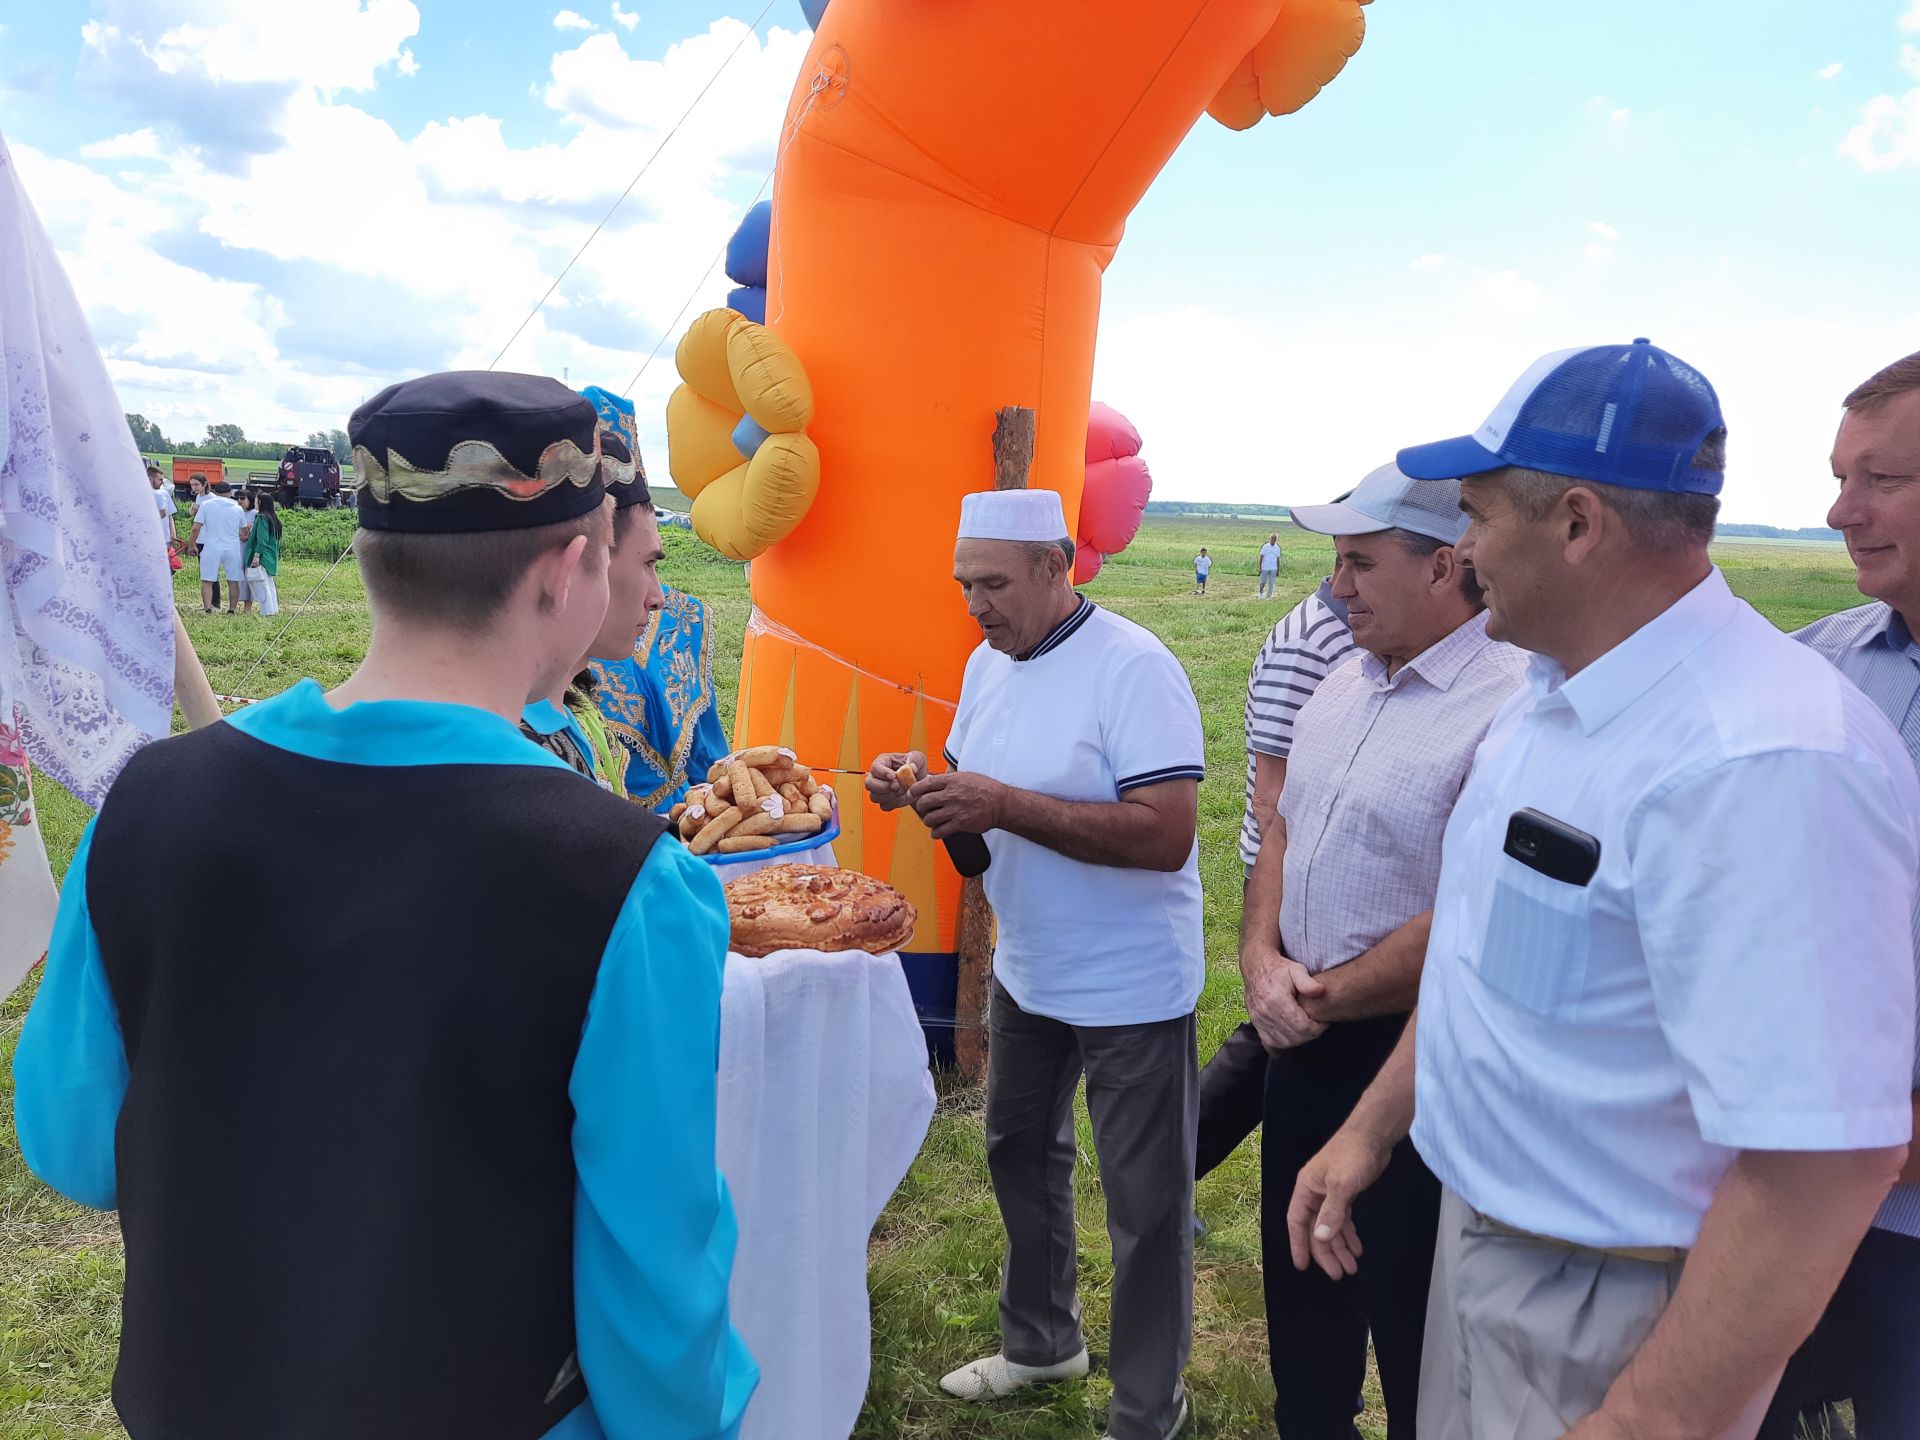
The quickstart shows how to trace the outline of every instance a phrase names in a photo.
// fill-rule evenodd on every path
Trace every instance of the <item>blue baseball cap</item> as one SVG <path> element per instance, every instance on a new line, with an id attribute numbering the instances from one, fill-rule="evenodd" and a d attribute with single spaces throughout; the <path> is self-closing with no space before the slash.
<path id="1" fill-rule="evenodd" d="M 1629 344 L 1578 348 L 1548 354 L 1530 366 L 1474 434 L 1402 449 L 1396 458 L 1401 471 L 1415 480 L 1450 480 L 1513 466 L 1628 488 L 1675 493 L 1719 494 L 1725 477 L 1720 469 L 1697 468 L 1693 461 L 1703 441 L 1725 426 L 1716 392 L 1701 372 L 1641 337 Z"/>

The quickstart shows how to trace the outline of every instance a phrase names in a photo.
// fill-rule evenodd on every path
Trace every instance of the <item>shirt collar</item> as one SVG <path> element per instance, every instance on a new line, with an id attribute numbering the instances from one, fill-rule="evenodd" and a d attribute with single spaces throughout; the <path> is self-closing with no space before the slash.
<path id="1" fill-rule="evenodd" d="M 1389 680 L 1384 661 L 1370 652 L 1363 652 L 1363 667 L 1368 677 L 1379 688 L 1393 688 L 1411 673 L 1439 690 L 1447 691 L 1470 662 L 1492 642 L 1486 635 L 1488 617 L 1484 609 L 1406 663 Z"/>
<path id="2" fill-rule="evenodd" d="M 1018 663 L 1034 660 L 1057 648 L 1081 628 L 1097 607 L 1083 596 L 1076 595 L 1078 604 L 1072 613 L 1052 629 L 1038 645 L 1024 655 L 1017 655 L 1012 658 Z"/>
<path id="3" fill-rule="evenodd" d="M 541 736 L 549 736 L 568 728 L 573 719 L 566 710 L 543 697 L 528 704 L 523 711 L 523 722 Z"/>
<path id="4" fill-rule="evenodd" d="M 411 700 L 365 702 L 338 709 L 328 703 L 318 683 L 307 678 L 280 695 L 237 711 L 224 722 L 264 744 L 310 758 L 346 764 L 395 767 L 432 764 L 531 765 L 570 769 L 564 762 L 528 741 L 515 726 L 501 716 L 470 706 Z"/>
<path id="5" fill-rule="evenodd" d="M 1558 663 L 1537 654 L 1528 665 L 1528 680 L 1536 698 L 1535 709 L 1542 711 L 1563 707 L 1571 709 L 1585 734 L 1591 735 L 1611 721 L 1732 620 L 1739 604 L 1718 567 L 1712 567 L 1708 576 L 1669 607 L 1570 679 Z"/>

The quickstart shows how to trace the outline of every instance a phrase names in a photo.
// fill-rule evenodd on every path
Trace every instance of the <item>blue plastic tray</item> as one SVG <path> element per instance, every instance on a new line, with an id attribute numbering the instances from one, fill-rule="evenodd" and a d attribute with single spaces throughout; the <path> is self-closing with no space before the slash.
<path id="1" fill-rule="evenodd" d="M 769 848 L 726 854 L 710 851 L 700 857 L 712 865 L 735 864 L 745 862 L 762 863 L 808 852 L 833 842 L 840 836 L 839 809 L 836 803 L 833 816 L 819 832 L 811 835 L 796 836 L 782 843 Z"/>

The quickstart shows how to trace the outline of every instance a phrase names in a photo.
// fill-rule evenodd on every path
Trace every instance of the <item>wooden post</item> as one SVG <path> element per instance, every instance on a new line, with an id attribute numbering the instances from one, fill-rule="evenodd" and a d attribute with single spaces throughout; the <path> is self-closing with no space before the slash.
<path id="1" fill-rule="evenodd" d="M 984 1077 L 988 1046 L 987 1023 L 991 983 L 993 916 L 980 879 L 976 877 L 964 880 L 956 936 L 958 959 L 958 978 L 955 1009 L 955 1056 L 962 1077 L 975 1082 Z"/>
<path id="2" fill-rule="evenodd" d="M 964 881 L 956 935 L 958 962 L 955 1044 L 956 1062 L 964 1078 L 975 1082 L 984 1076 L 988 1050 L 987 1025 L 992 972 L 993 915 L 978 877 Z M 994 486 L 996 490 L 1026 489 L 1036 446 L 1036 415 L 1028 406 L 1004 406 L 996 412 L 993 436 Z"/>
<path id="3" fill-rule="evenodd" d="M 177 608 L 174 614 L 176 646 L 175 669 L 175 700 L 192 730 L 220 721 L 222 714 Z"/>

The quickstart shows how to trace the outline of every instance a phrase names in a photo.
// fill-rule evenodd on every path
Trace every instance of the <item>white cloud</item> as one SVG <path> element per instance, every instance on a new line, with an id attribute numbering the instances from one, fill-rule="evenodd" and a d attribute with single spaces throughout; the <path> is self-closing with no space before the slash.
<path id="1" fill-rule="evenodd" d="M 1912 0 L 1911 4 L 1898 23 L 1901 30 L 1907 33 L 1920 33 L 1920 0 Z"/>
<path id="2" fill-rule="evenodd" d="M 418 63 L 411 48 L 406 48 L 401 51 L 396 63 L 396 67 L 401 74 L 407 76 L 412 76 L 418 73 L 419 67 Z"/>
<path id="3" fill-rule="evenodd" d="M 1630 108 L 1623 107 L 1612 109 L 1609 118 L 1611 123 L 1618 125 L 1626 123 L 1629 119 L 1632 113 Z"/>
<path id="4" fill-rule="evenodd" d="M 1841 62 L 1833 62 L 1819 69 L 1816 73 L 1817 78 L 1824 80 L 1832 80 L 1842 73 L 1844 67 Z"/>
<path id="5" fill-rule="evenodd" d="M 399 60 L 403 42 L 419 31 L 419 11 L 411 0 L 303 0 L 297 4 L 263 5 L 244 0 L 106 0 L 100 7 L 109 18 L 91 20 L 82 27 L 83 46 L 102 57 L 117 52 L 140 56 L 157 74 L 233 82 L 279 75 L 296 56 L 299 83 L 326 90 L 367 90 L 381 67 Z"/>
<path id="6" fill-rule="evenodd" d="M 1916 76 L 1920 76 L 1920 47 L 1912 43 L 1904 43 L 1901 48 L 1899 58 L 1899 63 L 1902 69 Z"/>
<path id="7" fill-rule="evenodd" d="M 1920 164 L 1920 89 L 1914 89 L 1899 97 L 1879 95 L 1866 102 L 1859 121 L 1840 143 L 1839 153 L 1867 171 L 1884 171 Z"/>
<path id="8" fill-rule="evenodd" d="M 228 149 L 179 139 L 164 116 L 88 147 L 86 163 L 55 161 L 16 145 L 22 170 L 98 333 L 125 403 L 182 439 L 229 419 L 271 439 L 338 425 L 359 401 L 393 379 L 432 368 L 486 366 L 736 42 L 738 54 L 501 365 L 623 388 L 726 241 L 746 200 L 767 172 L 807 36 L 775 29 L 763 39 L 726 20 L 664 53 L 628 55 L 605 33 L 555 57 L 543 92 L 565 128 L 554 143 L 515 144 L 495 117 L 468 113 L 403 133 L 359 104 L 294 80 L 273 120 Z M 132 0 L 103 0 L 120 31 L 97 42 L 129 65 L 190 64 L 184 36 L 127 26 Z M 647 445 L 661 456 L 663 402 L 674 381 L 670 341 L 635 393 Z M 353 71 L 340 48 L 317 68 L 335 80 L 371 79 L 384 65 L 405 72 L 409 50 L 365 42 Z M 236 29 L 193 71 L 202 83 L 265 31 Z M 350 197 L 349 207 L 291 224 L 287 196 Z M 721 301 L 730 282 L 714 270 L 690 313 Z M 592 87 L 632 85 L 652 93 L 591 104 Z M 301 76 L 287 53 L 257 57 L 268 74 Z M 209 35 L 211 0 L 183 0 Z"/>
<path id="9" fill-rule="evenodd" d="M 624 10 L 617 0 L 613 0 L 611 11 L 612 19 L 624 29 L 630 32 L 635 28 L 640 18 L 638 13 Z"/>
<path id="10" fill-rule="evenodd" d="M 152 127 L 144 127 L 136 131 L 119 135 L 81 147 L 80 154 L 89 159 L 153 159 L 159 157 L 159 141 Z"/>
<path id="11" fill-rule="evenodd" d="M 563 9 L 554 16 L 553 24 L 556 29 L 567 30 L 595 31 L 597 27 L 593 21 L 571 9 Z"/>
<path id="12" fill-rule="evenodd" d="M 1589 223 L 1587 228 L 1590 235 L 1598 240 L 1610 243 L 1619 240 L 1619 232 L 1617 228 L 1605 222 L 1596 220 Z"/>
<path id="13" fill-rule="evenodd" d="M 1435 253 L 1430 253 L 1415 258 L 1410 264 L 1409 269 L 1420 272 L 1431 272 L 1439 269 L 1445 264 L 1445 256 Z"/>

